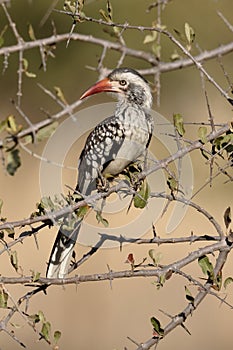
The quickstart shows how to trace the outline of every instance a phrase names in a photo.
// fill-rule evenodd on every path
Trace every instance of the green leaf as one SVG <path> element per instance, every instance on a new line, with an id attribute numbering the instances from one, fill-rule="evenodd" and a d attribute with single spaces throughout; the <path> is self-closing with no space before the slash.
<path id="1" fill-rule="evenodd" d="M 208 142 L 206 137 L 207 135 L 207 128 L 203 126 L 201 126 L 200 128 L 199 126 L 198 132 L 198 136 L 201 142 L 204 144 Z"/>
<path id="2" fill-rule="evenodd" d="M 55 209 L 55 205 L 52 199 L 50 199 L 52 198 L 48 196 L 44 196 L 43 198 L 42 196 L 41 202 L 41 206 L 45 209 L 53 211 Z"/>
<path id="3" fill-rule="evenodd" d="M 39 322 L 43 322 L 44 323 L 45 322 L 45 318 L 44 313 L 40 310 L 39 309 L 37 316 L 38 314 Z"/>
<path id="4" fill-rule="evenodd" d="M 181 114 L 178 113 L 173 115 L 173 122 L 176 129 L 179 135 L 182 136 L 186 133 L 185 132 L 183 121 L 183 118 Z"/>
<path id="5" fill-rule="evenodd" d="M 39 280 L 41 273 L 39 272 L 32 271 L 32 281 L 35 282 Z"/>
<path id="6" fill-rule="evenodd" d="M 56 93 L 56 95 L 62 102 L 63 103 L 66 105 L 67 105 L 67 101 L 66 100 L 63 92 L 61 88 L 57 86 L 54 86 L 54 89 Z"/>
<path id="7" fill-rule="evenodd" d="M 83 8 L 84 4 L 84 0 L 78 0 L 79 10 L 80 12 Z"/>
<path id="8" fill-rule="evenodd" d="M 54 122 L 44 127 L 39 130 L 38 131 L 36 135 L 36 137 L 37 141 L 41 141 L 45 139 L 45 138 L 49 138 L 55 130 L 57 128 L 58 124 L 58 122 Z"/>
<path id="9" fill-rule="evenodd" d="M 0 34 L 0 46 L 1 48 L 4 44 L 4 37 L 3 37 L 8 27 L 8 25 L 5 25 L 3 29 Z"/>
<path id="10" fill-rule="evenodd" d="M 0 132 L 4 131 L 7 127 L 7 120 L 4 120 L 0 121 Z"/>
<path id="11" fill-rule="evenodd" d="M 151 317 L 151 323 L 153 327 L 155 332 L 156 332 L 158 336 L 163 337 L 164 333 L 164 329 L 161 326 L 159 320 L 154 317 Z"/>
<path id="12" fill-rule="evenodd" d="M 101 9 L 100 8 L 99 12 L 105 21 L 109 23 L 112 23 L 113 19 L 113 9 L 111 4 L 109 0 L 107 0 L 106 9 L 107 7 L 107 14 L 105 10 Z"/>
<path id="13" fill-rule="evenodd" d="M 10 260 L 12 265 L 16 271 L 17 273 L 18 269 L 18 260 L 17 251 L 11 251 L 10 254 Z"/>
<path id="14" fill-rule="evenodd" d="M 231 277 L 227 277 L 229 278 L 226 278 L 223 285 L 226 290 L 227 286 L 233 282 L 233 278 Z"/>
<path id="15" fill-rule="evenodd" d="M 7 308 L 8 295 L 2 287 L 0 285 L 0 308 Z"/>
<path id="16" fill-rule="evenodd" d="M 144 179 L 141 185 L 141 186 L 140 190 L 138 191 L 134 197 L 134 206 L 137 208 L 143 209 L 147 204 L 148 199 L 150 195 L 150 189 L 147 181 Z"/>
<path id="17" fill-rule="evenodd" d="M 143 44 L 146 44 L 151 43 L 155 41 L 157 37 L 157 33 L 158 32 L 154 31 L 150 34 L 146 35 L 144 39 Z"/>
<path id="18" fill-rule="evenodd" d="M 56 345 L 59 340 L 61 336 L 61 332 L 59 331 L 55 331 L 54 334 L 53 338 L 54 336 L 54 338 L 55 343 Z"/>
<path id="19" fill-rule="evenodd" d="M 20 166 L 21 164 L 21 162 L 19 152 L 19 150 L 18 149 L 14 149 L 7 153 L 6 164 L 6 169 L 9 175 L 10 174 L 12 177 Z"/>
<path id="20" fill-rule="evenodd" d="M 18 127 L 16 123 L 15 118 L 13 115 L 11 115 L 7 117 L 7 131 L 14 135 L 19 131 Z"/>
<path id="21" fill-rule="evenodd" d="M 195 38 L 195 33 L 192 27 L 186 22 L 185 25 L 185 35 L 188 42 L 188 44 L 192 44 Z"/>
<path id="22" fill-rule="evenodd" d="M 76 9 L 77 8 L 73 5 L 71 4 L 74 2 L 70 1 L 65 1 L 63 7 L 65 11 L 69 11 L 75 13 Z"/>
<path id="23" fill-rule="evenodd" d="M 46 321 L 48 322 L 44 322 L 42 326 L 41 333 L 45 339 L 45 340 L 49 341 L 50 337 L 51 326 L 50 322 Z"/>
<path id="24" fill-rule="evenodd" d="M 209 277 L 213 278 L 214 274 L 214 271 L 212 263 L 210 262 L 208 257 L 205 255 L 201 256 L 198 260 L 198 263 L 201 268 L 203 273 Z"/>
<path id="25" fill-rule="evenodd" d="M 29 38 L 33 41 L 37 40 L 36 39 L 34 32 L 34 30 L 31 24 L 28 25 L 28 30 Z"/>
<path id="26" fill-rule="evenodd" d="M 24 145 L 31 144 L 33 141 L 33 137 L 30 133 L 29 135 L 26 135 L 21 139 Z"/>
<path id="27" fill-rule="evenodd" d="M 22 125 L 17 125 L 14 115 L 10 115 L 5 119 L 7 120 L 3 121 L 1 126 L 2 132 L 4 129 L 8 132 L 13 135 L 15 135 L 22 130 Z"/>
<path id="28" fill-rule="evenodd" d="M 104 218 L 103 217 L 101 213 L 101 212 L 98 211 L 96 214 L 96 218 L 98 222 L 98 223 L 102 223 L 104 227 L 108 227 L 109 225 L 108 221 Z"/>
<path id="29" fill-rule="evenodd" d="M 155 27 L 162 30 L 164 30 L 168 27 L 165 25 L 160 23 L 156 23 L 155 21 L 153 22 L 152 23 L 153 27 Z"/>
<path id="30" fill-rule="evenodd" d="M 110 20 L 107 14 L 106 15 L 106 11 L 102 9 L 100 9 L 99 12 L 100 14 L 106 22 L 110 22 Z"/>
<path id="31" fill-rule="evenodd" d="M 170 176 L 169 176 L 167 181 L 167 185 L 168 183 L 169 188 L 172 192 L 177 191 L 178 187 L 178 183 L 176 179 L 174 177 Z"/>
<path id="32" fill-rule="evenodd" d="M 161 45 L 160 45 L 155 42 L 154 42 L 151 47 L 153 54 L 158 58 L 162 57 L 161 56 Z"/>
<path id="33" fill-rule="evenodd" d="M 84 217 L 87 213 L 89 209 L 89 206 L 85 205 L 83 206 L 82 206 L 78 209 L 77 214 L 78 217 L 80 218 L 84 218 Z"/>
<path id="34" fill-rule="evenodd" d="M 163 286 L 166 281 L 166 274 L 164 274 L 160 276 L 159 279 L 159 280 L 156 284 L 156 286 L 158 290 L 162 287 L 163 287 Z"/>
<path id="35" fill-rule="evenodd" d="M 230 133 L 223 136 L 221 136 L 217 138 L 213 141 L 213 145 L 218 149 L 216 150 L 221 150 L 223 147 L 228 153 L 233 151 L 233 133 Z"/>
<path id="36" fill-rule="evenodd" d="M 54 203 L 50 197 L 48 196 L 49 197 L 43 196 L 45 197 L 42 197 L 40 202 L 38 203 L 37 204 L 38 213 L 35 213 L 35 215 L 43 215 L 47 213 L 47 211 L 52 211 L 56 210 L 56 207 Z"/>
<path id="37" fill-rule="evenodd" d="M 22 61 L 23 65 L 23 70 L 26 76 L 30 77 L 31 78 L 35 78 L 36 76 L 36 74 L 29 72 L 28 73 L 28 68 L 29 64 L 27 59 L 25 58 L 24 57 Z"/>
<path id="38" fill-rule="evenodd" d="M 175 61 L 179 59 L 180 59 L 180 55 L 178 54 L 177 50 L 174 50 L 174 51 L 171 55 L 170 57 L 171 61 Z"/>
<path id="39" fill-rule="evenodd" d="M 155 256 L 156 254 L 155 249 L 150 249 L 148 253 L 149 257 L 151 258 L 154 263 L 155 263 Z"/>
<path id="40" fill-rule="evenodd" d="M 194 304 L 194 298 L 191 293 L 189 289 L 185 286 L 185 290 L 186 298 L 193 306 Z"/>
<path id="41" fill-rule="evenodd" d="M 30 78 L 36 78 L 36 74 L 31 72 L 25 71 L 25 75 Z"/>
<path id="42" fill-rule="evenodd" d="M 162 258 L 162 253 L 160 252 L 156 252 L 156 250 L 154 249 L 150 249 L 148 253 L 150 258 L 151 258 L 155 266 L 157 266 L 160 262 Z"/>
<path id="43" fill-rule="evenodd" d="M 25 72 L 28 68 L 28 64 L 29 66 L 28 60 L 25 58 L 23 58 L 22 62 L 23 64 L 23 68 Z"/>
<path id="44" fill-rule="evenodd" d="M 109 0 L 107 0 L 107 6 L 106 4 L 107 12 L 105 10 L 101 9 L 99 11 L 100 15 L 103 17 L 104 21 L 108 22 L 109 23 L 113 23 L 113 9 L 111 4 Z M 121 32 L 120 28 L 116 27 L 117 26 L 112 26 L 110 30 L 109 28 L 103 30 L 110 35 L 112 37 L 119 38 L 119 36 Z"/>
<path id="45" fill-rule="evenodd" d="M 113 9 L 111 4 L 109 0 L 107 0 L 107 6 L 106 4 L 107 8 L 108 16 L 111 21 L 113 20 Z"/>
<path id="46" fill-rule="evenodd" d="M 33 315 L 29 315 L 28 318 L 34 323 L 39 323 L 40 321 L 40 319 L 39 314 L 31 314 Z"/>

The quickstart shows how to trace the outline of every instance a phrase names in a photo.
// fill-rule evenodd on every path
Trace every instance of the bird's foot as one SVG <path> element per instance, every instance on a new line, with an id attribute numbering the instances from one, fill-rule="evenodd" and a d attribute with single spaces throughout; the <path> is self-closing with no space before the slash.
<path id="1" fill-rule="evenodd" d="M 96 187 L 98 192 L 106 192 L 108 191 L 110 187 L 109 183 L 109 179 L 101 174 L 99 174 L 99 176 L 96 181 Z"/>
<path id="2" fill-rule="evenodd" d="M 131 184 L 135 191 L 136 190 L 137 192 L 138 188 L 140 188 L 143 181 L 142 179 L 139 179 L 139 173 L 135 174 L 132 174 L 131 177 Z"/>

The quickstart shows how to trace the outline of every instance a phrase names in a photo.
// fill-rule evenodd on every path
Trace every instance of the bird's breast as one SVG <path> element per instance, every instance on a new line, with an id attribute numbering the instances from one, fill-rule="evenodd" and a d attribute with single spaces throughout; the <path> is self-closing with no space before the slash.
<path id="1" fill-rule="evenodd" d="M 143 110 L 139 109 L 134 106 L 132 106 L 124 109 L 122 108 L 121 112 L 119 115 L 119 119 L 121 122 L 123 126 L 124 132 L 124 137 L 133 141 L 138 142 L 142 145 L 147 143 L 151 133 L 153 129 L 153 125 L 152 118 L 146 114 Z"/>
<path id="2" fill-rule="evenodd" d="M 109 163 L 105 169 L 103 173 L 109 173 L 115 175 L 123 171 L 128 164 L 135 161 L 144 154 L 146 148 L 152 132 L 153 126 L 151 121 L 145 113 L 132 107 L 129 107 L 125 109 L 121 109 L 121 113 L 118 117 L 120 121 L 123 132 L 124 140 L 117 152 L 114 158 Z"/>

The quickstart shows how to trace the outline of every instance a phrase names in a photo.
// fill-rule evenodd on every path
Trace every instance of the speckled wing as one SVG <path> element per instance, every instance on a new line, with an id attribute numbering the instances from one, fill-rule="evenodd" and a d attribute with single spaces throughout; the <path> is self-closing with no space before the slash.
<path id="1" fill-rule="evenodd" d="M 108 164 L 115 159 L 117 154 L 120 149 L 122 144 L 124 141 L 124 130 L 122 125 L 119 120 L 116 120 L 115 116 L 111 116 L 96 126 L 94 130 L 90 134 L 87 139 L 86 143 L 82 152 L 79 160 L 78 189 L 81 193 L 86 195 L 90 194 L 92 190 L 96 188 L 96 180 L 101 172 L 105 169 Z"/>

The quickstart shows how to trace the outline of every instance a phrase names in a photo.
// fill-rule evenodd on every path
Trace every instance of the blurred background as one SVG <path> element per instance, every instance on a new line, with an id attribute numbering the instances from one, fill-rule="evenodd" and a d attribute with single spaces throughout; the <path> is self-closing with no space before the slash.
<path id="1" fill-rule="evenodd" d="M 52 326 L 52 331 L 59 330 L 63 333 L 59 343 L 60 349 L 112 349 L 135 348 L 129 337 L 140 343 L 152 337 L 151 316 L 158 318 L 163 326 L 170 320 L 160 310 L 175 315 L 183 310 L 186 305 L 184 286 L 188 282 L 178 276 L 174 276 L 158 291 L 153 278 L 138 278 L 112 281 L 112 287 L 109 282 L 86 283 L 76 286 L 50 287 L 46 295 L 39 293 L 31 300 L 28 313 L 32 314 L 42 310 Z M 29 64 L 28 70 L 36 75 L 35 79 L 23 76 L 21 108 L 33 123 L 45 119 L 44 110 L 51 115 L 60 110 L 59 106 L 39 88 L 38 83 L 52 91 L 56 85 L 61 88 L 68 103 L 76 101 L 84 90 L 98 79 L 98 73 L 87 67 L 96 67 L 102 52 L 100 46 L 72 40 L 67 46 L 64 41 L 57 44 L 53 51 L 53 57 L 48 58 L 46 71 L 40 68 L 41 60 L 38 48 L 23 52 Z M 162 21 L 172 33 L 174 29 L 183 32 L 185 21 L 191 25 L 196 35 L 195 41 L 201 51 L 210 50 L 232 41 L 232 33 L 216 12 L 220 12 L 233 24 L 232 0 L 188 0 L 172 0 L 162 13 Z M 186 323 L 191 336 L 180 327 L 168 335 L 159 345 L 160 350 L 174 348 L 193 350 L 199 348 L 215 350 L 221 348 L 232 350 L 231 327 L 233 318 L 231 309 L 222 304 L 212 296 L 208 296 Z M 154 104 L 154 108 L 172 123 L 173 113 L 183 114 L 185 122 L 208 122 L 208 113 L 199 73 L 195 67 L 191 67 L 161 74 L 160 106 Z M 27 218 L 34 211 L 41 197 L 41 191 L 39 174 L 40 160 L 26 152 L 21 151 L 22 163 L 15 176 L 8 176 L 3 165 L 0 174 L 0 197 L 3 201 L 2 215 L 11 221 Z M 32 25 L 36 39 L 50 37 L 55 27 L 58 34 L 69 32 L 72 24 L 71 18 L 55 11 L 44 21 L 48 8 L 56 3 L 56 9 L 63 9 L 63 1 L 11 0 L 8 10 L 20 34 L 25 41 L 29 41 L 28 26 Z M 77 270 L 75 274 L 88 274 L 108 272 L 108 265 L 114 271 L 130 268 L 125 262 L 129 253 L 133 253 L 138 263 L 148 256 L 149 249 L 154 248 L 162 257 L 161 264 L 168 264 L 182 258 L 194 249 L 201 247 L 201 243 L 194 244 L 154 246 L 140 245 L 125 245 L 121 250 L 117 248 L 101 249 Z M 31 270 L 38 271 L 44 276 L 48 259 L 57 229 L 45 229 L 37 235 L 39 250 L 33 237 L 24 240 L 23 245 L 17 245 L 19 263 L 25 275 L 31 274 Z M 232 202 L 232 184 L 222 174 L 214 180 L 211 189 L 208 185 L 194 197 L 194 201 L 211 213 L 219 223 L 223 226 L 223 213 Z M 8 56 L 8 67 L 0 77 L 0 120 L 11 114 L 15 115 L 18 122 L 25 126 L 25 122 L 17 112 L 11 100 L 17 100 L 18 78 L 18 52 Z M 152 1 L 132 0 L 112 0 L 114 22 L 150 26 L 157 17 L 156 9 L 145 11 Z M 182 222 L 169 236 L 176 237 L 191 235 L 216 234 L 210 224 L 199 214 L 189 208 Z M 211 110 L 217 123 L 224 123 L 232 119 L 232 108 L 214 87 L 207 82 L 207 89 Z M 38 342 L 36 336 L 25 324 L 19 315 L 12 320 L 17 326 L 14 333 L 30 348 L 36 349 L 47 348 L 43 341 Z M 191 155 L 194 177 L 194 193 L 209 179 L 209 168 L 198 151 Z M 150 51 L 150 45 L 143 44 L 146 33 L 130 30 L 125 32 L 124 38 L 128 47 Z M 74 31 L 113 41 L 100 25 L 91 23 L 79 23 Z M 228 86 L 220 64 L 216 59 L 203 64 L 213 77 L 225 90 Z M 99 9 L 106 9 L 106 1 L 86 1 L 84 11 L 86 15 L 100 18 Z M 65 160 L 65 165 L 75 169 L 85 134 L 69 152 Z M 173 208 L 171 204 L 165 215 L 155 223 L 158 236 L 167 237 L 165 228 Z M 174 45 L 166 38 L 162 37 L 161 61 L 168 61 L 174 52 Z M 6 254 L 1 256 L 1 276 L 17 276 Z M 76 170 L 65 169 L 62 173 L 64 190 L 68 191 L 64 184 L 74 187 L 77 175 Z M 145 69 L 151 66 L 144 61 L 127 56 L 123 65 L 137 69 Z M 1 334 L 0 348 L 6 350 L 18 349 L 19 345 L 5 334 Z M 110 52 L 103 63 L 109 69 L 114 69 L 121 55 L 116 52 Z M 111 101 L 109 96 L 102 94 L 85 101 L 85 107 Z M 225 69 L 232 81 L 232 53 L 220 58 Z M 15 301 L 26 291 L 24 286 L 7 286 Z M 163 146 L 153 140 L 152 146 L 158 160 L 166 155 Z M 9 27 L 4 35 L 4 46 L 16 45 L 16 41 Z M 184 270 L 198 279 L 202 274 L 200 268 L 195 263 Z M 41 155 L 47 143 L 43 142 L 29 147 L 36 154 Z M 187 137 L 197 139 L 197 127 L 186 126 Z M 0 33 L 8 23 L 4 12 L 0 7 Z M 231 255 L 224 270 L 224 277 L 232 275 Z M 77 245 L 78 259 L 87 251 L 87 246 Z M 227 289 L 229 303 L 233 303 L 233 285 Z M 1 70 L 7 57 L 1 56 Z M 118 221 L 127 221 L 127 217 L 116 217 Z M 153 233 L 149 229 L 144 237 L 151 237 Z M 198 54 L 198 49 L 194 47 L 192 54 Z M 1 309 L 1 319 L 6 310 Z M 219 296 L 225 297 L 224 289 Z M 196 289 L 189 286 L 194 294 Z M 153 83 L 152 77 L 146 77 Z"/>

